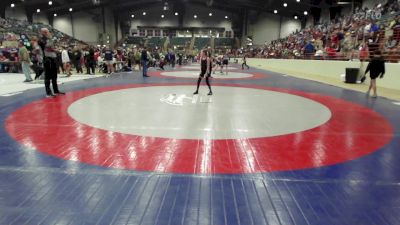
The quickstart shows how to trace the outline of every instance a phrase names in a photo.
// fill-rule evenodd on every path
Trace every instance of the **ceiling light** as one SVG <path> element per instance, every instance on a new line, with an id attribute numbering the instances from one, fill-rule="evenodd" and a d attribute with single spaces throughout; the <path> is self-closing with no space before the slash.
<path id="1" fill-rule="evenodd" d="M 15 6 L 14 2 L 13 4 L 12 2 L 10 6 L 12 7 L 10 8 L 12 8 L 16 7 Z"/>
<path id="2" fill-rule="evenodd" d="M 132 18 L 134 18 L 136 16 L 132 14 L 131 17 Z"/>
<path id="3" fill-rule="evenodd" d="M 298 16 L 294 16 L 294 19 L 297 20 L 298 18 Z"/>
<path id="4" fill-rule="evenodd" d="M 36 13 L 40 13 L 40 9 L 35 10 L 38 12 Z"/>
<path id="5" fill-rule="evenodd" d="M 209 13 L 210 18 L 213 14 L 211 13 Z"/>
<path id="6" fill-rule="evenodd" d="M 284 7 L 288 7 L 286 6 L 289 4 L 285 3 L 283 5 Z"/>
<path id="7" fill-rule="evenodd" d="M 306 11 L 304 11 L 304 15 L 308 15 L 308 12 Z"/>
<path id="8" fill-rule="evenodd" d="M 274 10 L 274 14 L 277 14 L 278 12 L 278 10 Z"/>
<path id="9" fill-rule="evenodd" d="M 300 2 L 300 0 L 296 0 L 296 2 Z"/>
<path id="10" fill-rule="evenodd" d="M 49 0 L 48 5 L 52 5 L 53 3 L 54 2 L 50 1 Z"/>
<path id="11" fill-rule="evenodd" d="M 337 3 L 339 5 L 345 5 L 352 4 L 352 2 L 347 0 L 338 0 Z"/>
<path id="12" fill-rule="evenodd" d="M 195 20 L 197 17 L 197 15 L 194 15 Z"/>
<path id="13" fill-rule="evenodd" d="M 225 19 L 228 19 L 228 16 L 225 16 Z"/>
<path id="14" fill-rule="evenodd" d="M 57 17 L 57 15 L 58 14 L 54 13 L 54 17 Z"/>
<path id="15" fill-rule="evenodd" d="M 162 15 L 161 14 L 161 18 L 164 18 L 166 16 Z"/>
<path id="16" fill-rule="evenodd" d="M 69 12 L 72 12 L 73 10 L 73 8 L 69 8 Z"/>
<path id="17" fill-rule="evenodd" d="M 143 12 L 144 17 L 146 14 L 146 12 Z"/>
<path id="18" fill-rule="evenodd" d="M 180 14 L 177 12 L 175 12 L 175 16 L 178 16 Z"/>

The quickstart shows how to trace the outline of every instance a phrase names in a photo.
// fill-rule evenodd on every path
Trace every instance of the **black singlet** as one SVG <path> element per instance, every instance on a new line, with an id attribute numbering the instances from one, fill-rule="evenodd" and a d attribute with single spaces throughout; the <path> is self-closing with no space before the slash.
<path id="1" fill-rule="evenodd" d="M 204 75 L 206 73 L 207 69 L 207 58 L 205 59 L 201 59 L 201 71 Z"/>

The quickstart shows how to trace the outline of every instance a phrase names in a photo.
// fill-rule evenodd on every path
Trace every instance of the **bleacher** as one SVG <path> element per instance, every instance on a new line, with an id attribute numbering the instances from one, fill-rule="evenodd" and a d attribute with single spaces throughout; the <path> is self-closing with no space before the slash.
<path id="1" fill-rule="evenodd" d="M 39 36 L 40 30 L 42 28 L 47 28 L 56 40 L 56 41 L 59 46 L 84 45 L 88 45 L 84 42 L 76 39 L 56 29 L 49 25 L 40 23 L 30 23 L 27 21 L 18 20 L 9 18 L 6 19 L 0 18 L 0 32 L 2 39 L 3 39 L 10 34 L 14 34 L 18 39 L 23 39 L 29 41 L 31 37 L 35 36 Z"/>
<path id="2" fill-rule="evenodd" d="M 166 39 L 165 37 L 151 37 L 148 41 L 147 47 L 152 48 L 152 49 L 158 47 L 158 48 L 163 47 L 164 43 Z"/>
<path id="3" fill-rule="evenodd" d="M 145 41 L 144 37 L 129 36 L 126 41 L 127 44 L 142 46 L 144 45 Z"/>
<path id="4" fill-rule="evenodd" d="M 173 46 L 183 47 L 189 45 L 191 40 L 191 38 L 189 37 L 172 37 L 170 40 L 170 44 Z"/>
<path id="5" fill-rule="evenodd" d="M 194 46 L 195 49 L 202 49 L 210 45 L 210 43 L 211 39 L 209 38 L 196 38 Z"/>
<path id="6" fill-rule="evenodd" d="M 17 57 L 18 55 L 18 41 L 21 40 L 23 41 L 28 50 L 31 50 L 31 42 L 32 37 L 40 37 L 40 30 L 43 28 L 47 28 L 53 36 L 54 42 L 57 47 L 85 46 L 87 46 L 87 43 L 78 40 L 66 34 L 55 29 L 49 25 L 40 23 L 30 23 L 27 21 L 18 20 L 10 18 L 5 19 L 1 18 L 0 19 L 0 72 L 10 72 L 17 73 L 20 69 L 20 64 Z"/>
<path id="7" fill-rule="evenodd" d="M 386 61 L 395 63 L 400 61 L 400 12 L 397 10 L 400 5 L 397 1 L 382 6 L 385 12 L 375 18 L 368 14 L 364 10 L 359 10 L 349 16 L 336 19 L 327 24 L 318 24 L 312 27 L 307 28 L 292 34 L 285 38 L 273 41 L 267 45 L 258 47 L 254 46 L 245 49 L 243 53 L 250 57 L 273 58 L 296 59 L 327 60 L 356 60 L 367 61 L 375 50 L 380 50 Z M 311 43 L 315 48 L 314 52 L 308 52 L 304 49 Z M 322 42 L 322 37 L 328 37 L 327 42 Z M 376 7 L 368 12 L 379 11 Z M 370 24 L 371 18 L 376 24 Z M 336 42 L 332 41 L 336 39 Z"/>
<path id="8" fill-rule="evenodd" d="M 224 47 L 233 48 L 234 44 L 234 39 L 232 38 L 215 38 L 215 48 L 220 48 Z"/>

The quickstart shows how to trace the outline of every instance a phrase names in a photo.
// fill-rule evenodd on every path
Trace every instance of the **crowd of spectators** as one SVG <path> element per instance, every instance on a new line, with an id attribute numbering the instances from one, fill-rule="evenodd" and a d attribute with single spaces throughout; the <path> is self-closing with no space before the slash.
<path id="1" fill-rule="evenodd" d="M 400 27 L 399 4 L 398 0 L 390 0 L 385 4 L 376 4 L 372 9 L 364 8 L 357 8 L 353 14 L 346 16 L 339 17 L 329 22 L 316 25 L 296 32 L 284 38 L 267 43 L 262 47 L 243 49 L 244 53 L 252 57 L 273 58 L 290 58 L 350 60 L 355 59 L 366 60 L 372 52 L 379 49 L 383 52 L 386 60 L 396 62 L 400 60 Z"/>
<path id="2" fill-rule="evenodd" d="M 399 1 L 390 0 L 385 4 L 377 4 L 372 9 L 364 8 L 357 8 L 353 14 L 346 16 L 339 17 L 329 22 L 322 23 L 296 32 L 284 38 L 267 43 L 262 47 L 242 49 L 232 54 L 242 54 L 251 57 L 276 58 L 328 59 L 343 60 L 350 60 L 354 59 L 367 60 L 372 52 L 379 49 L 383 52 L 387 61 L 398 62 L 400 58 L 400 28 Z M 71 68 L 75 69 L 77 73 L 83 73 L 83 66 L 87 68 L 86 74 L 94 74 L 96 66 L 102 72 L 108 73 L 118 70 L 131 69 L 140 64 L 142 48 L 129 47 L 125 45 L 112 49 L 108 46 L 90 46 L 67 35 L 55 29 L 48 25 L 12 19 L 0 19 L 0 72 L 16 72 L 20 69 L 18 54 L 18 45 L 22 43 L 30 53 L 33 61 L 35 57 L 34 45 L 41 28 L 46 28 L 52 33 L 54 42 L 57 46 L 57 62 L 60 73 L 64 72 L 67 76 L 71 76 Z M 172 54 L 181 61 L 185 61 L 188 57 L 183 54 L 176 55 L 172 52 L 163 53 L 158 49 L 148 49 L 150 61 L 162 66 L 166 62 L 170 62 L 169 58 Z"/>
<path id="3" fill-rule="evenodd" d="M 86 43 L 78 40 L 56 29 L 49 25 L 40 23 L 30 23 L 27 21 L 19 20 L 11 18 L 5 18 L 7 19 L 0 18 L 0 42 L 8 39 L 10 34 L 14 34 L 17 38 L 24 39 L 28 39 L 33 36 L 37 36 L 42 28 L 47 28 L 53 35 L 55 42 L 57 42 L 59 46 L 71 46 L 86 45 Z"/>
<path id="4" fill-rule="evenodd" d="M 44 56 L 37 44 L 40 39 L 40 30 L 44 28 L 48 29 L 52 35 L 52 39 L 56 45 L 57 51 L 57 56 L 56 61 L 58 73 L 71 76 L 72 72 L 77 73 L 95 74 L 96 72 L 103 73 L 112 73 L 116 71 L 128 71 L 136 68 L 140 69 L 142 57 L 143 47 L 129 46 L 124 44 L 115 48 L 103 45 L 91 46 L 83 42 L 77 40 L 45 24 L 32 24 L 26 21 L 22 21 L 13 19 L 6 19 L 0 18 L 0 72 L 21 72 L 21 62 L 31 63 L 31 70 L 36 73 L 35 79 L 40 78 L 43 73 L 43 66 L 40 59 Z M 157 66 L 161 68 L 166 64 L 171 64 L 173 67 L 175 63 L 181 64 L 186 61 L 186 56 L 179 53 L 175 55 L 174 51 L 163 52 L 157 49 L 148 49 L 149 55 L 149 66 Z M 22 58 L 20 52 L 25 48 L 29 53 L 30 59 Z M 28 76 L 25 82 L 33 81 Z"/>
<path id="5" fill-rule="evenodd" d="M 59 31 L 46 24 L 36 23 L 31 23 L 10 18 L 4 19 L 0 17 L 0 72 L 22 72 L 26 73 L 27 78 L 24 82 L 29 82 L 33 80 L 26 71 L 21 70 L 21 64 L 31 64 L 31 71 L 36 73 L 35 79 L 43 77 L 43 66 L 41 60 L 43 54 L 38 46 L 38 42 L 40 39 L 40 32 L 42 28 L 48 29 L 56 46 L 56 52 L 57 56 L 56 61 L 58 73 L 70 76 L 74 73 L 84 73 L 88 74 L 101 73 L 112 73 L 118 71 L 127 71 L 136 69 L 140 70 L 143 65 L 143 56 L 144 46 L 122 44 L 116 47 L 101 45 L 91 46 Z M 181 65 L 193 60 L 196 57 L 183 53 L 186 51 L 178 51 L 175 49 L 164 50 L 157 48 L 146 48 L 148 62 L 145 66 L 152 67 L 157 67 L 163 70 L 165 65 L 170 65 L 173 67 L 177 64 Z M 21 54 L 21 50 L 25 51 L 25 47 L 29 55 L 30 59 L 26 59 L 26 54 Z"/>
<path id="6" fill-rule="evenodd" d="M 42 28 L 46 28 L 52 33 L 54 41 L 61 52 L 61 48 L 68 48 L 76 46 L 80 47 L 87 46 L 87 44 L 57 30 L 53 28 L 49 25 L 38 23 L 29 23 L 28 21 L 24 21 L 11 18 L 0 18 L 0 72 L 17 72 L 20 67 L 18 63 L 20 61 L 18 57 L 18 45 L 21 41 L 27 49 L 31 52 L 32 50 L 32 40 L 37 39 Z"/>

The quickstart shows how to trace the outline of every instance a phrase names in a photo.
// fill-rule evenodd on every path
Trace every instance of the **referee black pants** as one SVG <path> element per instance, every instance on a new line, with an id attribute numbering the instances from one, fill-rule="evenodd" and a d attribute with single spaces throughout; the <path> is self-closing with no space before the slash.
<path id="1" fill-rule="evenodd" d="M 52 84 L 53 88 L 54 94 L 59 93 L 59 91 L 57 83 L 57 65 L 55 59 L 55 58 L 46 57 L 44 61 L 45 77 L 45 84 L 46 94 L 51 96 L 52 92 L 50 87 L 50 83 Z"/>

